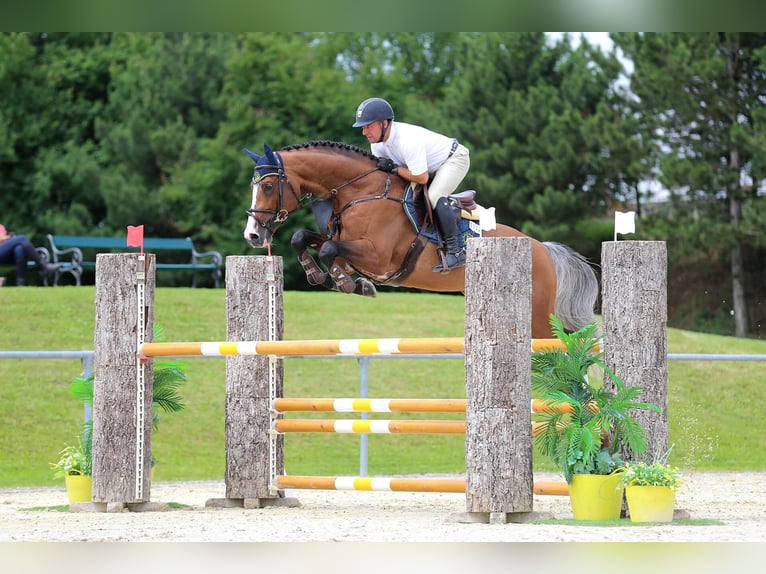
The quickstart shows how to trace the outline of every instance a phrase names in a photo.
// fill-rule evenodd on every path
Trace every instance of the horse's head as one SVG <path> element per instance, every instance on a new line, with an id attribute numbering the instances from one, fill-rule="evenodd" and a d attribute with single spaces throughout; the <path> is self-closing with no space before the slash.
<path id="1" fill-rule="evenodd" d="M 247 149 L 244 150 L 256 164 L 251 182 L 252 201 L 251 206 L 247 211 L 248 218 L 244 233 L 244 237 L 252 247 L 259 248 L 269 244 L 275 231 L 298 206 L 300 198 L 288 180 L 280 155 L 272 151 L 268 144 L 264 144 L 264 155 L 259 155 Z M 291 193 L 285 198 L 284 192 L 285 182 Z"/>

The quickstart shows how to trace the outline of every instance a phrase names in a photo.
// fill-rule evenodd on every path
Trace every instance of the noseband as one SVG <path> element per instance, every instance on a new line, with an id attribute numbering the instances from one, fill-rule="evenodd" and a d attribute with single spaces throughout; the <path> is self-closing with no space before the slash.
<path id="1" fill-rule="evenodd" d="M 279 154 L 275 153 L 277 164 L 273 165 L 268 164 L 256 166 L 252 180 L 252 185 L 257 186 L 265 177 L 274 176 L 278 178 L 278 195 L 276 209 L 257 209 L 253 208 L 246 210 L 247 215 L 252 218 L 262 227 L 266 229 L 270 232 L 274 232 L 275 228 L 284 222 L 287 218 L 290 212 L 282 207 L 283 202 L 284 184 L 287 183 L 290 191 L 296 199 L 299 207 L 302 198 L 296 193 L 283 168 L 283 163 Z M 268 220 L 264 222 L 256 216 L 261 213 L 264 213 L 270 216 Z"/>

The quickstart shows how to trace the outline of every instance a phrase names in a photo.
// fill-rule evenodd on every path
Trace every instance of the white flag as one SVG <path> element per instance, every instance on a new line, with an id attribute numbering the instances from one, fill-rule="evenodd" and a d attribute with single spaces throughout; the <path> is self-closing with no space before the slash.
<path id="1" fill-rule="evenodd" d="M 623 234 L 635 233 L 635 212 L 633 211 L 625 212 L 615 211 L 615 238 L 618 233 Z"/>
<path id="2" fill-rule="evenodd" d="M 492 230 L 496 229 L 495 207 L 488 208 L 484 208 L 478 204 L 477 206 L 479 213 L 479 219 L 480 229 L 483 231 L 488 230 Z"/>

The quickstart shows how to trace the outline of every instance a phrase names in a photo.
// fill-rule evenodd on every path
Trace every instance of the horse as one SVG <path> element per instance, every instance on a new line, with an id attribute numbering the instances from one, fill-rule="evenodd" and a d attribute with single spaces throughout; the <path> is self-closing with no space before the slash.
<path id="1" fill-rule="evenodd" d="M 432 270 L 440 261 L 436 243 L 427 239 L 423 228 L 413 224 L 411 213 L 414 202 L 407 193 L 409 182 L 395 175 L 377 169 L 377 157 L 354 145 L 329 141 L 311 141 L 274 151 L 265 143 L 263 156 L 245 149 L 255 165 L 251 183 L 252 200 L 243 234 L 246 241 L 255 249 L 268 246 L 277 230 L 293 212 L 310 202 L 323 233 L 301 229 L 292 235 L 291 244 L 305 272 L 308 283 L 341 292 L 376 297 L 376 284 L 407 287 L 434 292 L 465 292 L 465 276 L 463 266 L 441 273 Z M 531 239 L 532 257 L 532 338 L 551 338 L 550 315 L 555 314 L 569 331 L 573 332 L 594 321 L 594 311 L 599 289 L 595 272 L 587 260 L 568 246 Z M 485 237 L 528 237 L 512 227 L 498 223 L 494 229 L 481 232 Z M 325 272 L 309 252 L 309 248 L 316 251 Z"/>

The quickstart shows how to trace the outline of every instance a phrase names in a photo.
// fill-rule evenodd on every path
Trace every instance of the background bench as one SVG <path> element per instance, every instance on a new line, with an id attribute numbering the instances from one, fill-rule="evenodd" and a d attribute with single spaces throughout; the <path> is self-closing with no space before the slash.
<path id="1" fill-rule="evenodd" d="M 48 280 L 54 278 L 50 275 L 47 275 L 39 271 L 37 264 L 33 261 L 29 260 L 27 263 L 27 269 L 40 274 L 40 276 L 44 286 L 48 286 Z M 42 261 L 46 263 L 51 262 L 51 258 L 48 249 L 41 247 L 36 247 L 36 251 L 40 254 Z M 15 271 L 15 263 L 0 263 L 0 269 L 6 269 Z M 73 267 L 73 262 L 61 262 L 58 266 L 64 270 Z M 27 284 L 31 284 L 29 270 L 26 276 Z M 6 282 L 6 286 L 11 286 L 14 284 Z"/>
<path id="2" fill-rule="evenodd" d="M 67 263 L 56 270 L 52 285 L 56 285 L 63 274 L 71 274 L 77 286 L 81 284 L 83 269 L 95 269 L 95 254 L 104 251 L 135 251 L 136 247 L 127 247 L 126 237 L 104 237 L 57 235 L 48 234 L 53 264 Z M 156 270 L 194 271 L 192 287 L 198 287 L 198 273 L 209 273 L 217 289 L 220 285 L 222 272 L 223 258 L 218 251 L 197 252 L 191 239 L 187 238 L 144 238 L 144 251 L 152 253 L 167 252 L 186 253 L 192 259 L 187 262 L 162 262 L 157 255 Z"/>

